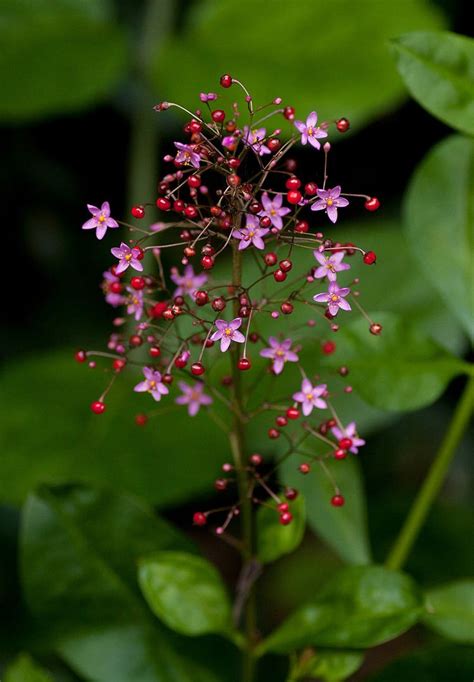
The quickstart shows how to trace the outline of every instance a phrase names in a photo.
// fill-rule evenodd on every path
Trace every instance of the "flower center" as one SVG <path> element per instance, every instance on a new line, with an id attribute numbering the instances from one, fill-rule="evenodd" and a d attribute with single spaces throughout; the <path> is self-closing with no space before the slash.
<path id="1" fill-rule="evenodd" d="M 149 383 L 150 390 L 154 389 L 156 386 L 156 382 L 155 380 L 151 380 Z"/>
<path id="2" fill-rule="evenodd" d="M 225 329 L 224 334 L 228 337 L 232 336 L 233 330 L 229 327 Z"/>
<path id="3" fill-rule="evenodd" d="M 313 127 L 308 127 L 307 130 L 307 134 L 310 136 L 312 136 L 314 131 Z"/>
<path id="4" fill-rule="evenodd" d="M 271 209 L 270 211 L 270 215 L 274 216 L 277 215 L 277 211 L 275 209 Z"/>
<path id="5" fill-rule="evenodd" d="M 126 261 L 130 261 L 132 258 L 132 253 L 131 255 L 130 253 L 125 255 L 125 259 Z"/>
<path id="6" fill-rule="evenodd" d="M 326 203 L 327 203 L 327 207 L 328 205 L 329 207 L 333 205 L 334 203 L 333 199 L 328 199 Z"/>
<path id="7" fill-rule="evenodd" d="M 279 357 L 283 357 L 285 354 L 285 352 L 281 350 L 277 350 L 275 353 L 276 356 Z"/>
<path id="8" fill-rule="evenodd" d="M 308 393 L 307 395 L 306 393 L 306 399 L 310 401 L 312 401 L 314 397 L 312 393 Z"/>
<path id="9" fill-rule="evenodd" d="M 331 301 L 336 302 L 339 300 L 339 296 L 335 294 L 334 293 L 331 297 Z"/>
<path id="10" fill-rule="evenodd" d="M 98 220 L 99 220 L 100 224 L 101 223 L 105 222 L 106 219 L 104 215 L 102 214 L 101 214 Z"/>

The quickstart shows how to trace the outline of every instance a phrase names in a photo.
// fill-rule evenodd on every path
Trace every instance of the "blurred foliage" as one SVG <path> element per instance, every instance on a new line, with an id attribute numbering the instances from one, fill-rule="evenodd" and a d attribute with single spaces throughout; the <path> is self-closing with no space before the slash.
<path id="1" fill-rule="evenodd" d="M 465 580 L 456 582 L 430 590 L 426 595 L 426 614 L 424 618 L 424 623 L 442 635 L 459 643 L 474 644 L 474 580 Z"/>
<path id="2" fill-rule="evenodd" d="M 389 665 L 385 670 L 369 678 L 369 682 L 399 682 L 403 680 L 416 680 L 416 682 L 458 682 L 471 679 L 474 666 L 474 649 L 465 647 L 443 646 L 430 647 L 400 659 Z"/>
<path id="3" fill-rule="evenodd" d="M 26 654 L 22 654 L 11 664 L 5 673 L 5 682 L 52 682 L 52 678 L 44 669 L 34 662 L 30 656 Z"/>
<path id="4" fill-rule="evenodd" d="M 268 563 L 274 561 L 284 555 L 293 552 L 299 545 L 303 538 L 306 523 L 305 504 L 304 497 L 301 493 L 291 505 L 291 512 L 293 519 L 289 525 L 283 526 L 281 525 L 276 503 L 269 502 L 258 510 L 256 517 L 256 532 L 257 558 L 263 563 Z"/>

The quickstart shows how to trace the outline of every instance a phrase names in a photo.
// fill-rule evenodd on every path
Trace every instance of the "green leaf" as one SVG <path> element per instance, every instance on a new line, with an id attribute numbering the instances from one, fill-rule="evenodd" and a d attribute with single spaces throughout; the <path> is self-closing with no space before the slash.
<path id="1" fill-rule="evenodd" d="M 418 590 L 412 580 L 404 574 L 376 566 L 348 567 L 334 576 L 314 601 L 296 611 L 261 644 L 260 652 L 286 653 L 308 646 L 338 647 L 345 648 L 365 648 L 377 645 L 390 640 L 403 633 L 416 623 L 420 614 L 422 603 Z"/>
<path id="2" fill-rule="evenodd" d="M 4 682 L 52 682 L 52 677 L 27 654 L 21 654 L 7 669 L 5 672 Z"/>
<path id="3" fill-rule="evenodd" d="M 154 621 L 141 595 L 136 579 L 136 564 L 139 557 L 150 552 L 173 548 L 190 550 L 189 542 L 165 522 L 155 517 L 149 509 L 131 498 L 92 490 L 79 485 L 60 489 L 42 488 L 38 493 L 29 497 L 24 509 L 21 538 L 21 568 L 24 592 L 28 605 L 41 626 L 43 635 L 75 671 L 94 682 L 172 682 L 215 682 L 214 676 L 184 650 L 182 641 Z"/>
<path id="4" fill-rule="evenodd" d="M 239 15 L 248 18 L 244 30 L 230 30 L 235 24 L 235 3 L 230 0 L 206 0 L 196 4 L 187 16 L 184 28 L 157 53 L 154 71 L 155 84 L 168 100 L 179 101 L 193 107 L 199 91 L 216 91 L 219 76 L 231 67 L 231 73 L 245 83 L 259 103 L 271 102 L 278 94 L 295 107 L 300 118 L 316 108 L 322 120 L 347 115 L 354 129 L 392 108 L 403 98 L 402 85 L 392 64 L 386 41 L 401 33 L 413 30 L 442 28 L 443 22 L 439 10 L 422 0 L 399 3 L 382 3 L 372 0 L 359 3 L 357 9 L 357 32 L 346 19 L 352 16 L 354 7 L 350 0 L 338 0 L 328 3 L 323 0 L 301 0 L 291 4 L 291 9 L 281 0 L 272 4 L 271 12 L 266 5 L 249 0 L 240 0 Z M 275 50 L 275 46 L 282 37 L 291 50 Z M 235 85 L 228 94 L 233 99 L 240 94 Z M 312 82 L 307 76 L 313 65 L 316 69 Z M 225 36 L 225 40 L 216 40 L 216 36 Z M 285 133 L 292 126 L 284 125 Z"/>
<path id="5" fill-rule="evenodd" d="M 9 94 L 0 101 L 0 119 L 11 121 L 36 118 L 79 109 L 91 104 L 107 95 L 117 83 L 125 69 L 126 47 L 124 34 L 114 20 L 112 6 L 107 0 L 3 0 L 0 21 L 0 78 L 3 90 Z"/>
<path id="6" fill-rule="evenodd" d="M 288 484 L 297 487 L 305 496 L 308 525 L 346 561 L 355 564 L 366 564 L 370 562 L 370 551 L 367 528 L 365 501 L 359 463 L 355 457 L 343 461 L 329 460 L 324 462 L 347 501 L 343 507 L 334 507 L 329 503 L 334 493 L 334 485 L 323 470 L 315 462 L 310 473 L 304 477 L 297 469 L 297 462 L 292 458 L 282 464 L 282 477 Z"/>
<path id="7" fill-rule="evenodd" d="M 336 367 L 342 358 L 350 370 L 350 382 L 361 397 L 368 403 L 385 410 L 404 411 L 414 410 L 429 404 L 438 398 L 453 377 L 470 369 L 468 365 L 449 353 L 428 337 L 414 325 L 407 324 L 406 320 L 391 313 L 372 313 L 376 321 L 382 324 L 383 330 L 380 336 L 370 335 L 368 322 L 362 318 L 346 325 L 337 333 L 338 356 L 330 356 L 322 362 L 326 365 Z"/>
<path id="8" fill-rule="evenodd" d="M 432 149 L 418 167 L 411 181 L 405 200 L 405 223 L 410 246 L 426 276 L 471 337 L 474 337 L 474 303 L 472 298 L 474 289 L 474 270 L 472 263 L 474 248 L 474 141 L 460 136 L 452 136 L 441 142 Z"/>
<path id="9" fill-rule="evenodd" d="M 469 647 L 453 646 L 430 647 L 399 659 L 393 662 L 376 675 L 369 678 L 368 682 L 396 682 L 417 680 L 415 682 L 458 682 L 471 680 L 474 667 L 474 649 Z"/>
<path id="10" fill-rule="evenodd" d="M 315 655 L 305 663 L 301 671 L 301 677 L 315 676 L 326 682 L 342 682 L 353 673 L 357 671 L 362 664 L 364 658 L 364 654 L 357 651 L 344 650 L 318 649 Z"/>
<path id="11" fill-rule="evenodd" d="M 474 643 L 474 580 L 460 580 L 426 592 L 426 612 L 423 617 L 423 623 L 445 637 L 459 643 Z"/>
<path id="12" fill-rule="evenodd" d="M 183 552 L 172 552 L 168 551 L 155 554 L 140 561 L 139 570 L 139 585 L 150 607 L 157 617 L 174 630 L 182 634 L 190 636 L 229 631 L 231 608 L 228 596 L 218 571 L 206 559 Z"/>
<path id="13" fill-rule="evenodd" d="M 273 561 L 286 554 L 293 552 L 299 545 L 303 538 L 305 527 L 305 502 L 302 494 L 294 502 L 290 503 L 290 511 L 294 518 L 289 525 L 283 526 L 279 520 L 279 514 L 274 503 L 271 508 L 266 506 L 259 509 L 256 519 L 257 535 L 257 555 L 259 560 L 263 563 L 268 563 Z"/>
<path id="14" fill-rule="evenodd" d="M 448 32 L 437 32 L 421 31 L 403 35 L 392 42 L 398 69 L 411 95 L 423 107 L 446 124 L 463 132 L 474 135 L 474 39 Z"/>

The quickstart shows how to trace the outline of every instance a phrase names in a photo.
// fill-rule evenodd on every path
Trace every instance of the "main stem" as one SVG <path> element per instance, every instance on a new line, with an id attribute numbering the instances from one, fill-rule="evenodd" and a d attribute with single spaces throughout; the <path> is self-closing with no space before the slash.
<path id="1" fill-rule="evenodd" d="M 474 377 L 470 377 L 458 403 L 450 425 L 428 474 L 386 561 L 386 567 L 393 569 L 400 569 L 404 564 L 414 544 L 434 501 L 438 494 L 457 448 L 467 426 L 474 406 Z"/>
<path id="2" fill-rule="evenodd" d="M 249 482 L 245 462 L 244 425 L 243 420 L 245 416 L 242 393 L 241 373 L 237 366 L 238 358 L 238 350 L 237 345 L 233 344 L 231 360 L 232 364 L 233 394 L 235 409 L 232 429 L 229 437 L 236 471 L 239 494 L 241 506 L 242 542 L 242 558 L 245 565 L 252 561 L 254 541 L 252 506 L 252 502 L 249 496 Z M 255 665 L 254 649 L 256 625 L 256 615 L 255 592 L 251 583 L 245 602 L 244 609 L 245 646 L 243 654 L 242 682 L 250 682 L 254 679 Z M 241 286 L 242 276 L 242 257 L 234 239 L 232 261 L 233 285 L 236 291 Z M 234 303 L 234 316 L 238 317 L 239 307 L 239 301 L 237 297 Z"/>

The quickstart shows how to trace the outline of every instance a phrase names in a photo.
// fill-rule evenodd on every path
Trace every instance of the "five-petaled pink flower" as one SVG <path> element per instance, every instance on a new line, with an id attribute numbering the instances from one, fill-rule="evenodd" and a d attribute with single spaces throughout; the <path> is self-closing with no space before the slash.
<path id="1" fill-rule="evenodd" d="M 263 250 L 265 245 L 262 237 L 268 234 L 269 229 L 260 227 L 258 218 L 253 215 L 247 214 L 246 221 L 246 227 L 234 230 L 233 235 L 236 239 L 240 240 L 239 246 L 239 250 L 243 250 L 252 244 L 258 249 Z"/>
<path id="2" fill-rule="evenodd" d="M 262 217 L 265 216 L 270 218 L 272 224 L 276 229 L 281 230 L 283 226 L 282 217 L 291 212 L 291 209 L 287 207 L 282 207 L 283 198 L 283 194 L 276 194 L 272 201 L 267 192 L 263 192 L 261 199 L 261 202 L 263 206 L 263 210 L 258 215 Z"/>
<path id="3" fill-rule="evenodd" d="M 319 139 L 327 137 L 327 132 L 316 125 L 318 118 L 317 113 L 313 111 L 308 116 L 305 123 L 301 121 L 297 120 L 293 123 L 297 129 L 301 134 L 301 142 L 304 146 L 308 142 L 317 149 L 320 149 L 320 144 Z"/>
<path id="4" fill-rule="evenodd" d="M 331 429 L 334 436 L 339 440 L 344 438 L 348 438 L 352 441 L 352 445 L 349 449 L 350 452 L 354 454 L 358 454 L 358 448 L 365 445 L 366 441 L 358 437 L 357 433 L 356 424 L 355 422 L 351 422 L 342 430 L 336 426 Z"/>
<path id="5" fill-rule="evenodd" d="M 328 308 L 330 315 L 336 316 L 340 308 L 346 311 L 350 311 L 351 307 L 348 301 L 344 298 L 350 293 L 350 289 L 347 287 L 339 287 L 336 282 L 330 282 L 328 289 L 328 292 L 315 295 L 313 298 L 314 301 L 328 303 Z"/>
<path id="6" fill-rule="evenodd" d="M 228 351 L 231 341 L 239 343 L 243 343 L 245 340 L 244 334 L 236 330 L 242 325 L 242 318 L 236 318 L 229 322 L 222 320 L 216 320 L 215 325 L 217 327 L 217 331 L 212 334 L 211 338 L 212 342 L 220 339 L 221 342 L 220 347 L 222 352 Z"/>
<path id="7" fill-rule="evenodd" d="M 151 394 L 155 401 L 160 401 L 162 395 L 165 395 L 169 393 L 169 389 L 162 381 L 162 376 L 160 372 L 148 367 L 143 368 L 143 373 L 145 377 L 145 380 L 137 384 L 134 388 L 134 392 L 148 392 Z"/>
<path id="8" fill-rule="evenodd" d="M 175 402 L 180 405 L 188 405 L 188 414 L 191 416 L 195 416 L 202 405 L 210 405 L 213 401 L 211 397 L 204 393 L 204 384 L 201 382 L 195 382 L 193 386 L 189 386 L 185 382 L 179 381 L 178 385 L 183 395 L 179 396 L 175 399 Z"/>
<path id="9" fill-rule="evenodd" d="M 184 274 L 181 276 L 176 268 L 172 268 L 171 273 L 171 279 L 177 286 L 177 287 L 173 295 L 174 297 L 187 295 L 193 297 L 194 292 L 202 286 L 209 280 L 205 273 L 195 274 L 192 265 L 187 265 L 184 270 Z"/>
<path id="10" fill-rule="evenodd" d="M 329 256 L 325 256 L 324 253 L 315 250 L 313 253 L 315 258 L 321 265 L 314 272 L 314 278 L 320 278 L 327 277 L 329 281 L 336 281 L 338 272 L 350 269 L 350 265 L 346 263 L 342 263 L 345 254 L 344 251 L 334 253 Z"/>
<path id="11" fill-rule="evenodd" d="M 292 341 L 290 338 L 280 341 L 276 338 L 271 336 L 268 340 L 269 342 L 269 347 L 265 348 L 260 351 L 260 356 L 274 360 L 273 361 L 272 369 L 275 374 L 280 374 L 284 367 L 285 362 L 289 361 L 292 362 L 297 362 L 299 359 L 297 353 L 291 350 Z"/>
<path id="12" fill-rule="evenodd" d="M 245 145 L 250 147 L 257 155 L 262 156 L 271 153 L 271 150 L 263 142 L 266 136 L 266 129 L 264 128 L 252 129 L 247 126 L 244 126 L 243 131 L 243 135 L 242 140 Z"/>
<path id="13" fill-rule="evenodd" d="M 341 192 L 341 186 L 337 186 L 328 190 L 318 189 L 317 194 L 320 199 L 311 205 L 311 210 L 316 211 L 325 210 L 331 222 L 336 223 L 338 215 L 337 209 L 348 205 L 349 201 L 345 198 L 340 196 Z"/>
<path id="14" fill-rule="evenodd" d="M 200 168 L 200 155 L 196 152 L 194 147 L 190 145 L 185 144 L 178 142 L 174 142 L 175 147 L 179 150 L 175 158 L 177 163 L 187 165 L 191 165 L 196 168 Z"/>
<path id="15" fill-rule="evenodd" d="M 143 295 L 143 291 L 133 289 L 133 288 L 128 286 L 127 289 L 130 295 L 127 301 L 127 312 L 129 315 L 133 314 L 136 321 L 140 320 L 143 313 L 144 304 Z"/>
<path id="16" fill-rule="evenodd" d="M 96 229 L 96 237 L 100 240 L 104 237 L 108 228 L 115 228 L 119 227 L 118 221 L 110 217 L 110 207 L 109 202 L 105 201 L 100 208 L 87 204 L 87 208 L 93 217 L 88 220 L 82 225 L 82 229 Z"/>
<path id="17" fill-rule="evenodd" d="M 309 379 L 306 378 L 302 380 L 301 390 L 292 395 L 294 400 L 302 404 L 302 410 L 304 415 L 306 416 L 310 415 L 312 411 L 315 407 L 319 409 L 325 409 L 327 406 L 327 402 L 320 397 L 325 395 L 327 390 L 327 384 L 322 384 L 313 386 Z"/>
<path id="18" fill-rule="evenodd" d="M 137 247 L 130 248 L 126 243 L 122 242 L 119 247 L 115 247 L 111 249 L 112 255 L 119 259 L 119 264 L 115 267 L 115 272 L 119 274 L 127 270 L 129 266 L 138 271 L 143 271 L 143 266 L 139 258 L 143 251 Z"/>

